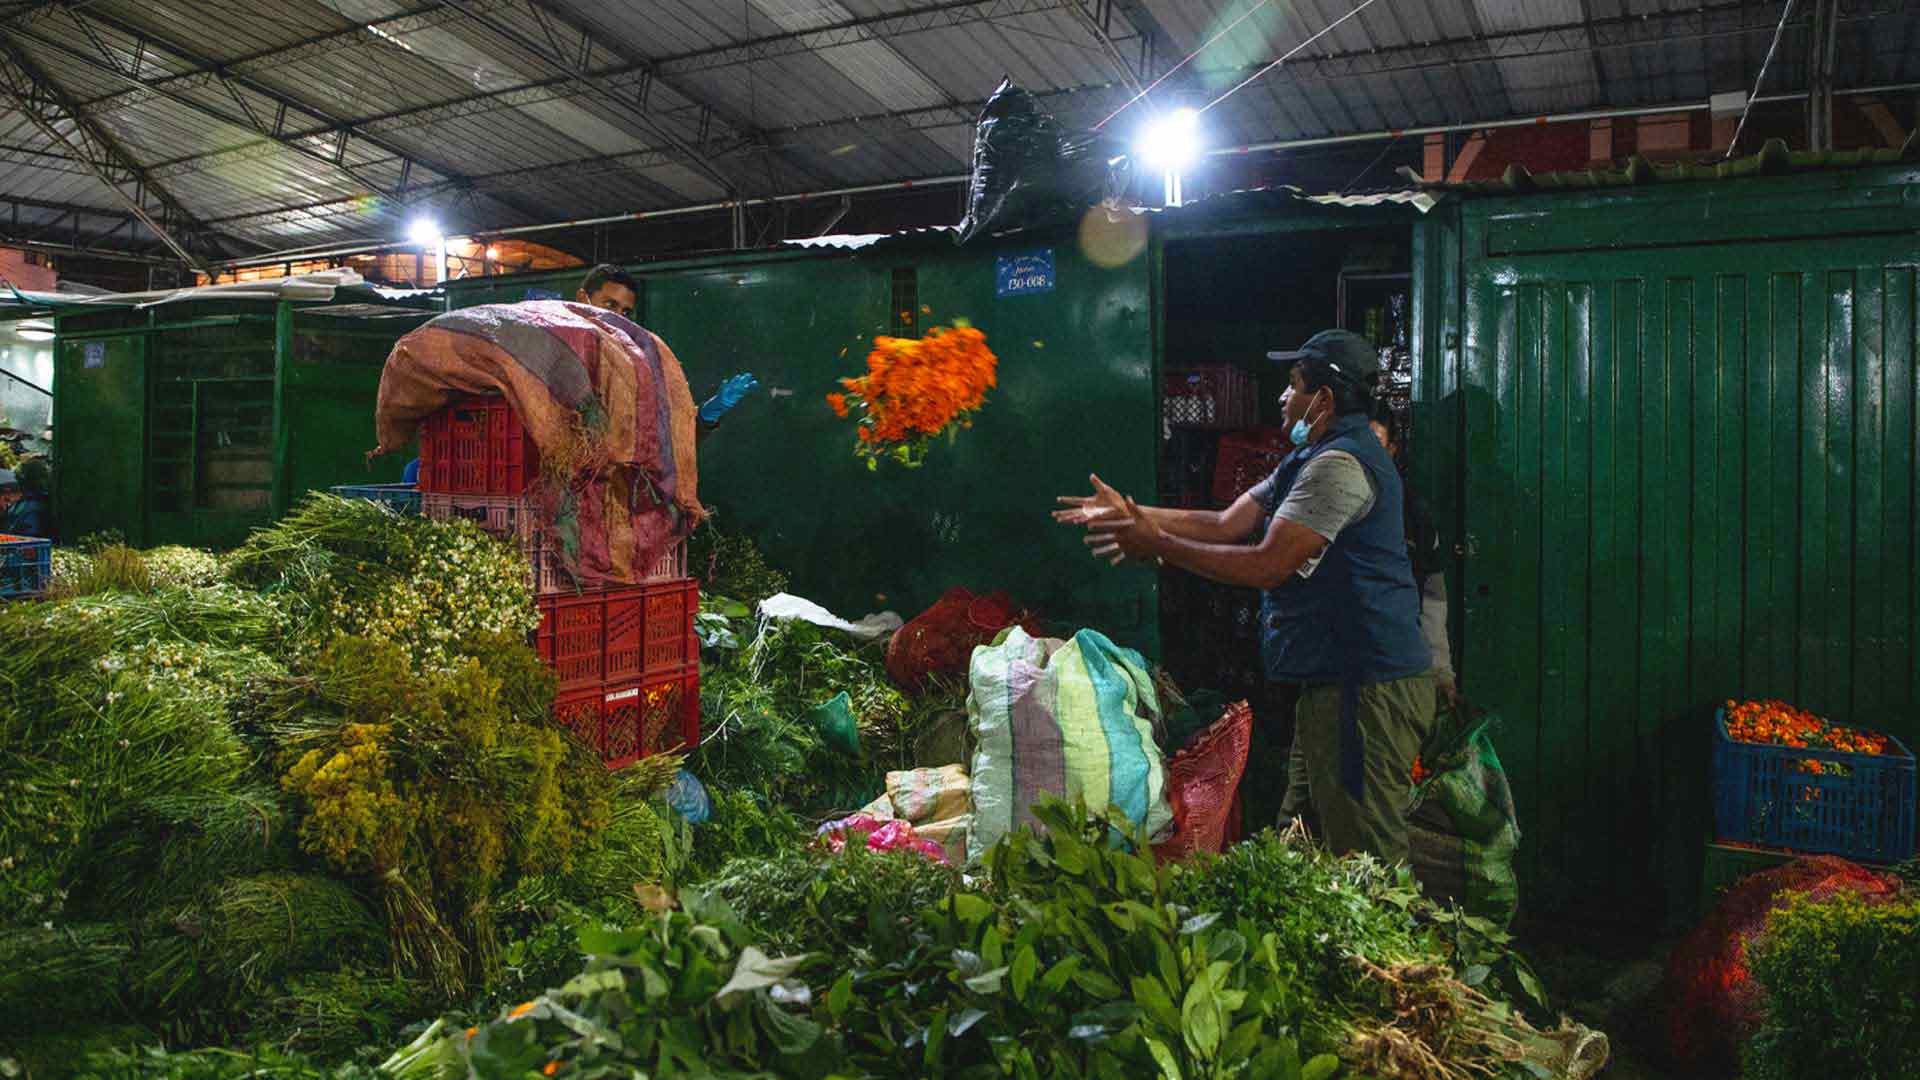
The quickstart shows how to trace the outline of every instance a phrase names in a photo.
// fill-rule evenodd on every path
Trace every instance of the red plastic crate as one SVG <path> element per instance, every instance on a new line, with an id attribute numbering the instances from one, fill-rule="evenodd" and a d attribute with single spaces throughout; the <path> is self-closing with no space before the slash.
<path id="1" fill-rule="evenodd" d="M 517 543 L 529 566 L 535 593 L 541 595 L 578 591 L 559 558 L 558 541 L 539 526 L 539 516 L 531 500 L 521 497 L 437 493 L 430 492 L 421 495 L 421 514 L 433 520 L 446 521 L 460 519 L 472 521 L 489 534 Z M 675 544 L 662 554 L 641 582 L 671 581 L 687 577 L 685 541 Z"/>
<path id="2" fill-rule="evenodd" d="M 1204 365 L 1183 369 L 1167 369 L 1163 382 L 1163 414 L 1169 427 L 1220 430 L 1232 430 L 1254 426 L 1259 418 L 1256 381 L 1250 373 L 1232 365 Z"/>
<path id="3" fill-rule="evenodd" d="M 698 583 L 690 578 L 673 581 L 589 590 L 581 593 L 543 596 L 538 601 L 542 621 L 535 638 L 538 654 L 556 670 L 561 693 L 682 670 L 699 659 L 693 622 L 699 606 Z"/>
<path id="4" fill-rule="evenodd" d="M 539 461 L 537 446 L 504 397 L 464 396 L 424 420 L 419 431 L 421 465 L 418 483 L 421 492 L 472 495 L 517 496 L 523 494 L 538 475 Z"/>
<path id="5" fill-rule="evenodd" d="M 560 695 L 555 704 L 555 720 L 596 750 L 609 768 L 619 768 L 658 753 L 690 750 L 698 744 L 700 733 L 699 673 L 696 666 L 681 672 Z"/>
<path id="6" fill-rule="evenodd" d="M 1221 506 L 1229 505 L 1242 494 L 1268 477 L 1292 448 L 1285 434 L 1274 428 L 1261 428 L 1243 432 L 1232 432 L 1220 436 L 1211 490 L 1214 501 Z"/>

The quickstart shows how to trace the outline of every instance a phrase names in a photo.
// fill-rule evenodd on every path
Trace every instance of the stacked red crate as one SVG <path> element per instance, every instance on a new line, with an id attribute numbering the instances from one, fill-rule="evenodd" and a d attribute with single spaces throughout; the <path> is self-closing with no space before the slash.
<path id="1" fill-rule="evenodd" d="M 677 544 L 658 561 L 642 584 L 577 590 L 559 562 L 557 540 L 545 531 L 524 492 L 538 476 L 539 460 L 535 443 L 503 398 L 462 397 L 422 423 L 420 484 L 423 515 L 438 520 L 470 519 L 487 532 L 516 543 L 527 559 L 542 618 L 533 643 L 558 676 L 556 720 L 598 751 L 613 769 L 652 754 L 693 748 L 699 739 L 698 645 L 693 626 L 699 603 L 697 583 L 687 576 L 685 544 Z"/>

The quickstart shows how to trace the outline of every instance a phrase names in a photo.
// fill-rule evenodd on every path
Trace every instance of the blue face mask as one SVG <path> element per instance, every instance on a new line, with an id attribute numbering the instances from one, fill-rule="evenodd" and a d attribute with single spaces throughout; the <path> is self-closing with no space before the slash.
<path id="1" fill-rule="evenodd" d="M 1312 426 L 1304 416 L 1295 421 L 1290 430 L 1289 436 L 1292 444 L 1297 447 L 1304 446 L 1310 441 Z"/>

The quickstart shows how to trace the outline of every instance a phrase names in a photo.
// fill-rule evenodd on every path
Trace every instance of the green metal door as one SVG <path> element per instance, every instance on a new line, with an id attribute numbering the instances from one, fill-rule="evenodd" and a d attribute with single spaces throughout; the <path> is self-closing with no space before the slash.
<path id="1" fill-rule="evenodd" d="M 1076 536 L 1047 517 L 1055 494 L 1082 491 L 1092 469 L 1128 491 L 1151 492 L 1154 479 L 1154 400 L 1146 260 L 1118 270 L 1099 269 L 1078 256 L 1068 241 L 1055 249 L 1056 289 L 1037 295 L 998 297 L 993 250 L 957 252 L 947 246 L 886 245 L 848 257 L 738 261 L 648 274 L 643 321 L 668 342 L 684 364 L 696 398 L 704 398 L 729 373 L 752 370 L 767 389 L 747 400 L 701 448 L 701 499 L 759 540 L 772 562 L 791 572 L 795 590 L 850 616 L 889 607 L 911 617 L 951 586 L 1004 590 L 1066 624 L 1099 626 L 1130 646 L 1157 651 L 1153 577 L 1144 570 L 1113 571 L 1089 558 Z M 875 333 L 910 333 L 963 316 L 982 328 L 1000 359 L 999 384 L 973 428 L 933 450 L 924 468 L 869 470 L 853 456 L 853 424 L 833 416 L 822 400 L 840 377 L 859 374 Z"/>
<path id="2" fill-rule="evenodd" d="M 337 485 L 397 482 L 411 452 L 387 454 L 369 461 L 365 455 L 377 445 L 374 421 L 379 383 L 387 356 L 396 342 L 430 315 L 357 318 L 289 308 L 283 340 L 278 412 L 276 517 L 297 504 L 309 493 Z"/>
<path id="3" fill-rule="evenodd" d="M 251 529 L 271 521 L 275 468 L 276 337 L 272 315 L 191 312 L 203 317 L 156 325 L 148 337 L 150 423 L 149 442 L 148 543 L 225 548 L 239 544 Z"/>
<path id="4" fill-rule="evenodd" d="M 137 546 L 147 542 L 144 517 L 146 417 L 145 338 L 137 334 L 74 340 L 68 336 L 62 319 L 62 336 L 56 350 L 55 390 L 55 522 L 61 539 L 69 542 L 96 532 L 117 531 Z"/>
<path id="5" fill-rule="evenodd" d="M 1920 244 L 1912 231 L 1825 241 L 1775 240 L 1554 255 L 1499 254 L 1501 221 L 1470 209 L 1466 222 L 1465 346 L 1459 386 L 1440 412 L 1464 416 L 1464 689 L 1507 721 L 1497 738 L 1527 834 L 1523 870 L 1535 906 L 1625 917 L 1684 917 L 1710 824 L 1709 730 L 1713 709 L 1728 698 L 1783 697 L 1836 720 L 1861 722 L 1914 740 L 1919 686 L 1914 486 L 1916 274 Z M 1642 236 L 1660 236 L 1658 214 L 1641 213 Z"/>

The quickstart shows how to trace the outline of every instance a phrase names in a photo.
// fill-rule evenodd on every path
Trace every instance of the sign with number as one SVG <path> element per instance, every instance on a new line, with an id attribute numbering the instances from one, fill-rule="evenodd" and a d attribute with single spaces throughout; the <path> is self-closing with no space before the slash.
<path id="1" fill-rule="evenodd" d="M 103 341 L 91 341 L 83 343 L 83 365 L 85 369 L 94 369 L 103 368 L 106 357 L 107 343 Z"/>
<path id="2" fill-rule="evenodd" d="M 996 260 L 997 295 L 1003 297 L 1049 292 L 1054 290 L 1054 255 L 1052 249 L 1041 249 L 1031 252 L 998 256 Z"/>

